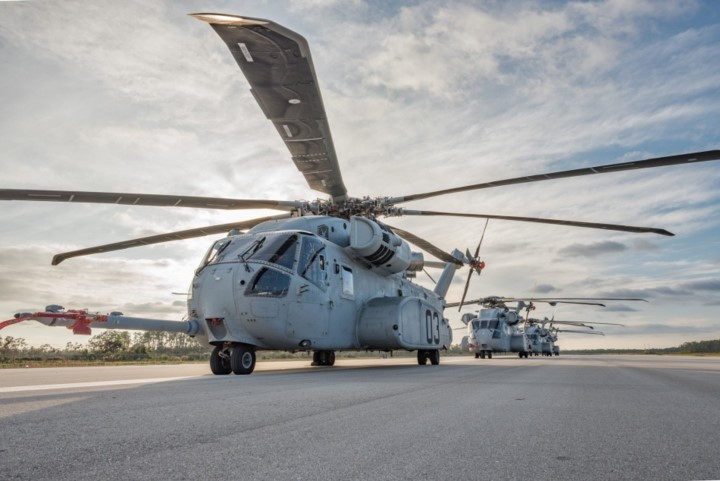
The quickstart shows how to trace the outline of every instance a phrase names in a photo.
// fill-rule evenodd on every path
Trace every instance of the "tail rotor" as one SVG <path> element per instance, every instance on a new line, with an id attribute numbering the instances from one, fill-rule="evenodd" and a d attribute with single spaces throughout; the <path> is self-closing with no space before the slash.
<path id="1" fill-rule="evenodd" d="M 469 287 L 470 282 L 473 272 L 477 272 L 478 276 L 481 275 L 482 271 L 485 266 L 485 262 L 479 259 L 479 253 L 489 221 L 489 219 L 487 219 L 478 245 L 473 256 L 471 256 L 469 249 L 466 249 L 466 256 L 470 269 L 464 289 L 458 311 L 462 309 Z"/>

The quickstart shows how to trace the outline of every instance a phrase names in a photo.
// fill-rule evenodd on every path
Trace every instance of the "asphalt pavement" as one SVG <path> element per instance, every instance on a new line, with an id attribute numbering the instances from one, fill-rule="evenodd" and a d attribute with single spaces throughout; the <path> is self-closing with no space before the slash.
<path id="1" fill-rule="evenodd" d="M 563 356 L 552 358 L 499 358 L 443 357 L 440 366 L 416 366 L 412 358 L 339 360 L 335 367 L 309 367 L 307 361 L 261 363 L 251 376 L 213 376 L 206 365 L 185 365 L 0 370 L 0 480 L 212 480 L 216 479 L 361 480 L 475 479 L 492 480 L 720 480 L 720 358 L 637 356 Z"/>

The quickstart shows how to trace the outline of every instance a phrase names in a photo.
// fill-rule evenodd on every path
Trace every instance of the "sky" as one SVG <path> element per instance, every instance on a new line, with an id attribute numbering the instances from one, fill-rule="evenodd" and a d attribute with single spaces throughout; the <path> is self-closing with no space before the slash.
<path id="1" fill-rule="evenodd" d="M 539 173 L 720 148 L 720 12 L 715 1 L 410 1 L 406 2 L 309 0 L 275 1 L 168 1 L 0 1 L 0 188 L 77 190 L 293 200 L 323 197 L 309 189 L 271 123 L 263 115 L 226 46 L 208 25 L 186 14 L 214 12 L 269 19 L 303 35 L 309 43 L 344 180 L 351 196 L 397 196 Z M 481 276 L 473 278 L 468 296 L 643 297 L 648 303 L 614 302 L 605 307 L 539 306 L 532 315 L 557 319 L 623 323 L 625 327 L 605 327 L 605 336 L 560 335 L 562 349 L 667 347 L 720 336 L 720 161 L 700 164 L 541 182 L 443 196 L 404 204 L 409 209 L 542 217 L 657 227 L 671 230 L 673 237 L 490 220 L 480 255 L 487 265 Z M 4 201 L 0 205 L 0 320 L 55 304 L 98 312 L 122 311 L 129 316 L 180 320 L 185 313 L 184 295 L 198 264 L 216 236 L 71 259 L 53 268 L 49 262 L 56 253 L 159 233 L 230 222 L 279 213 L 275 211 L 218 212 L 193 209 Z M 484 225 L 483 219 L 401 217 L 388 220 L 446 250 L 476 248 Z M 65 330 L 29 322 L 8 327 L 0 335 L 24 338 L 31 345 L 49 344 L 60 347 L 87 339 Z M 447 300 L 460 300 L 468 268 L 455 277 Z M 453 326 L 460 327 L 460 313 L 451 308 L 445 311 Z M 432 289 L 432 282 L 421 273 L 418 282 Z"/>

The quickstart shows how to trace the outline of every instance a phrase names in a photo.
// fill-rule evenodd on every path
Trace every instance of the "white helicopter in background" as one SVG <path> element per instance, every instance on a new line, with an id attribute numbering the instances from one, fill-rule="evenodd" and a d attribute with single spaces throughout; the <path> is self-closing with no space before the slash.
<path id="1" fill-rule="evenodd" d="M 515 352 L 521 358 L 527 358 L 531 355 L 552 355 L 558 331 L 583 333 L 587 331 L 577 331 L 553 327 L 553 324 L 567 325 L 594 329 L 593 324 L 618 325 L 613 323 L 560 321 L 546 318 L 542 320 L 529 318 L 529 312 L 535 308 L 534 303 L 546 303 L 552 305 L 563 304 L 575 304 L 592 305 L 604 307 L 599 301 L 647 301 L 643 299 L 631 298 L 512 298 L 493 296 L 471 301 L 464 304 L 480 304 L 484 307 L 477 314 L 467 313 L 462 316 L 461 320 L 467 329 L 467 335 L 461 342 L 462 350 L 474 353 L 476 359 L 492 359 L 493 353 L 502 352 Z M 508 307 L 507 303 L 517 303 Z M 524 319 L 522 313 L 523 309 L 526 313 Z M 598 334 L 598 332 L 586 332 L 590 334 Z M 456 304 L 449 302 L 448 307 Z"/>
<path id="2" fill-rule="evenodd" d="M 276 209 L 284 213 L 244 221 L 160 234 L 57 254 L 52 261 L 53 266 L 69 258 L 210 235 L 228 233 L 209 248 L 191 280 L 185 322 L 128 317 L 118 312 L 99 314 L 52 305 L 41 312 L 18 313 L 14 318 L 0 324 L 0 328 L 31 319 L 50 326 L 64 326 L 79 334 L 90 334 L 91 328 L 155 330 L 186 333 L 213 347 L 209 366 L 215 375 L 253 373 L 257 350 L 312 351 L 314 365 L 333 366 L 337 350 L 416 350 L 418 364 L 439 364 L 441 351 L 451 345 L 452 333 L 444 312 L 448 288 L 457 268 L 478 261 L 456 250 L 451 255 L 413 234 L 391 226 L 379 218 L 407 215 L 487 218 L 640 233 L 674 235 L 664 229 L 529 217 L 404 209 L 397 205 L 447 194 L 530 182 L 718 160 L 720 154 L 717 150 L 532 175 L 395 197 L 353 197 L 348 194 L 341 173 L 307 41 L 300 35 L 269 20 L 203 12 L 191 16 L 208 23 L 222 39 L 245 76 L 263 113 L 273 124 L 309 186 L 329 197 L 304 201 L 242 199 L 152 194 L 13 189 L 0 189 L 0 200 L 76 202 L 206 209 Z M 413 274 L 424 268 L 423 254 L 411 250 L 408 241 L 443 261 L 443 270 L 433 291 L 411 282 Z"/>
<path id="3" fill-rule="evenodd" d="M 606 335 L 601 331 L 596 331 L 592 324 L 622 326 L 624 325 L 616 323 L 594 322 L 584 322 L 562 321 L 548 320 L 546 317 L 544 320 L 530 319 L 525 330 L 527 336 L 530 344 L 532 354 L 546 356 L 560 356 L 560 347 L 556 344 L 559 332 L 593 335 Z M 590 330 L 567 329 L 552 325 L 557 324 L 575 326 L 590 329 Z M 546 323 L 549 323 L 548 327 L 544 327 Z"/>

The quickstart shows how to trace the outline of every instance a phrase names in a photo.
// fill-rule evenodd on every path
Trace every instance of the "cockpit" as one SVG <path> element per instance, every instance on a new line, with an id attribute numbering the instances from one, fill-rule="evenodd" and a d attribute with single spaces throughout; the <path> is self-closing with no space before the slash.
<path id="1" fill-rule="evenodd" d="M 197 276 L 208 266 L 224 263 L 245 263 L 247 272 L 251 272 L 250 264 L 261 266 L 253 276 L 244 291 L 245 296 L 278 297 L 286 296 L 290 288 L 292 275 L 296 273 L 321 289 L 326 290 L 326 276 L 325 243 L 313 234 L 302 232 L 268 232 L 264 233 L 238 235 L 218 240 L 208 251 L 196 273 Z"/>

